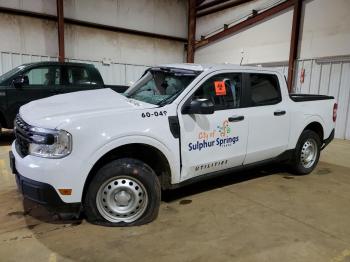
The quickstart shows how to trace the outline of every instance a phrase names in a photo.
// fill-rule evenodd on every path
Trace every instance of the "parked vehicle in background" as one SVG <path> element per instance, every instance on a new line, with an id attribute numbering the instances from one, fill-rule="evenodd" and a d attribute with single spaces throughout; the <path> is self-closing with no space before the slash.
<path id="1" fill-rule="evenodd" d="M 0 76 L 0 128 L 13 128 L 13 122 L 18 111 L 21 106 L 31 101 L 47 97 L 58 94 L 86 90 L 91 90 L 105 88 L 110 88 L 117 92 L 124 92 L 128 86 L 106 86 L 98 70 L 93 64 L 75 63 L 45 62 L 38 62 L 21 65 Z"/>
<path id="2" fill-rule="evenodd" d="M 225 65 L 203 65 L 175 64 L 149 68 L 141 78 L 122 95 L 107 89 L 61 95 L 32 102 L 22 107 L 16 119 L 16 137 L 10 153 L 11 167 L 24 196 L 40 203 L 57 208 L 68 207 L 82 208 L 91 222 L 122 226 L 138 225 L 150 222 L 157 217 L 160 202 L 161 189 L 171 189 L 204 179 L 250 167 L 273 162 L 288 162 L 294 174 L 309 174 L 318 163 L 321 151 L 334 137 L 337 106 L 333 97 L 317 95 L 289 95 L 284 75 L 271 69 Z"/>

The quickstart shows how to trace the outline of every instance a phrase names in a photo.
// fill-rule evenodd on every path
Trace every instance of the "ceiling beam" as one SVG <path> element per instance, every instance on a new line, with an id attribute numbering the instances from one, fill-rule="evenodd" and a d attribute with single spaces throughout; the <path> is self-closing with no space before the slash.
<path id="1" fill-rule="evenodd" d="M 197 12 L 197 17 L 201 17 L 212 14 L 217 12 L 222 11 L 226 9 L 238 6 L 256 0 L 238 0 L 224 4 L 221 4 L 217 6 L 201 12 Z M 222 3 L 226 2 L 227 1 L 222 1 Z M 208 4 L 213 3 L 211 2 L 207 4 L 210 5 Z M 201 7 L 204 6 L 203 4 Z M 215 2 L 214 0 L 213 2 Z"/>
<path id="2" fill-rule="evenodd" d="M 204 39 L 197 42 L 196 44 L 196 48 L 199 48 L 205 46 L 214 42 L 222 38 L 230 36 L 234 34 L 267 18 L 277 14 L 293 6 L 294 2 L 294 0 L 288 0 L 284 2 L 264 11 L 253 16 L 241 22 L 210 36 Z"/>

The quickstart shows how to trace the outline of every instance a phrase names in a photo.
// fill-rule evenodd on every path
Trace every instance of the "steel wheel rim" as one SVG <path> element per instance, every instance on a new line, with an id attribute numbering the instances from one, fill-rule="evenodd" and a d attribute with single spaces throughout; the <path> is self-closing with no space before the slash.
<path id="1" fill-rule="evenodd" d="M 317 156 L 317 144 L 315 140 L 311 138 L 310 138 L 306 140 L 301 149 L 301 157 L 300 155 L 301 163 L 304 168 L 309 168 L 313 166 L 316 160 Z"/>
<path id="2" fill-rule="evenodd" d="M 96 199 L 97 208 L 102 217 L 106 219 L 107 221 L 115 223 L 120 222 L 125 222 L 130 223 L 135 221 L 143 215 L 147 207 L 148 201 L 148 195 L 146 189 L 140 181 L 130 176 L 124 176 L 120 177 L 115 177 L 103 183 L 100 187 L 97 194 Z"/>

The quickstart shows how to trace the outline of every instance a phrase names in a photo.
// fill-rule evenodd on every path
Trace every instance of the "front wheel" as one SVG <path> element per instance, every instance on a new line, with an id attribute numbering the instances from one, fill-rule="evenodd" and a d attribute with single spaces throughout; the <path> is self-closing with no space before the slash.
<path id="1" fill-rule="evenodd" d="M 140 225 L 148 223 L 154 220 L 157 216 L 160 204 L 160 195 L 161 189 L 159 181 L 153 170 L 146 164 L 138 160 L 127 158 L 112 161 L 100 169 L 96 174 L 90 184 L 85 198 L 84 205 L 85 212 L 89 221 L 99 224 L 115 226 L 125 226 Z"/>
<path id="2" fill-rule="evenodd" d="M 313 131 L 309 130 L 304 130 L 299 139 L 296 147 L 294 151 L 293 157 L 291 162 L 291 166 L 295 174 L 302 175 L 308 174 L 312 172 L 316 166 L 319 160 L 320 154 L 321 143 L 321 139 L 318 134 Z"/>

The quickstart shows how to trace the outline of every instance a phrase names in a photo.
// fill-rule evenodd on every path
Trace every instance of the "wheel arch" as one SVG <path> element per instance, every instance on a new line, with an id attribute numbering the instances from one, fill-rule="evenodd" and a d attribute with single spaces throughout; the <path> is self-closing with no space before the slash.
<path id="1" fill-rule="evenodd" d="M 110 150 L 102 155 L 95 163 L 88 174 L 84 184 L 82 195 L 82 200 L 84 199 L 88 188 L 97 171 L 103 166 L 111 161 L 122 158 L 134 158 L 146 163 L 148 165 L 153 169 L 160 181 L 162 188 L 167 188 L 171 182 L 171 175 L 172 173 L 170 163 L 165 153 L 159 149 L 152 145 L 145 143 L 131 143 L 120 145 Z"/>
<path id="2" fill-rule="evenodd" d="M 303 130 L 302 132 L 306 130 L 310 130 L 315 132 L 320 138 L 321 142 L 323 142 L 324 138 L 324 129 L 321 123 L 317 121 L 312 121 L 314 122 L 309 123 Z"/>

